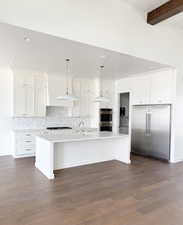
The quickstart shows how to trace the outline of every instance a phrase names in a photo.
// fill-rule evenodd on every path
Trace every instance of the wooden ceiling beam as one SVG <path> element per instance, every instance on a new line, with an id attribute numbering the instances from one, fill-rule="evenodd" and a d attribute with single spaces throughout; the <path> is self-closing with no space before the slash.
<path id="1" fill-rule="evenodd" d="M 166 3 L 162 5 L 154 10 L 148 13 L 147 18 L 147 23 L 153 25 L 160 23 L 160 22 L 169 18 L 179 13 L 183 12 L 183 0 L 171 0 Z"/>

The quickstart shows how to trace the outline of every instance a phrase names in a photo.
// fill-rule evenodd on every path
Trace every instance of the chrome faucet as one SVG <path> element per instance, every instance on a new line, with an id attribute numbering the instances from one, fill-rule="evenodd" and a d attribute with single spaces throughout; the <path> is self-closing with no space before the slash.
<path id="1" fill-rule="evenodd" d="M 84 132 L 84 129 L 83 128 L 85 124 L 83 120 L 81 120 L 79 124 L 80 132 Z"/>

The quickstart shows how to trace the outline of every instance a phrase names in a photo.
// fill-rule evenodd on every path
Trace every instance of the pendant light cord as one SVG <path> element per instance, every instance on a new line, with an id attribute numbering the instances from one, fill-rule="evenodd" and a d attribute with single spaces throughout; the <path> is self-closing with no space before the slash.
<path id="1" fill-rule="evenodd" d="M 66 91 L 66 95 L 69 95 L 69 67 L 70 59 L 66 59 L 66 80 L 67 78 L 66 83 L 67 86 Z"/>
<path id="2" fill-rule="evenodd" d="M 102 75 L 104 74 L 102 74 L 104 67 L 102 64 L 100 67 L 100 80 L 101 84 L 100 87 L 101 85 L 100 90 L 100 96 L 103 97 L 103 81 L 102 77 L 103 79 Z"/>

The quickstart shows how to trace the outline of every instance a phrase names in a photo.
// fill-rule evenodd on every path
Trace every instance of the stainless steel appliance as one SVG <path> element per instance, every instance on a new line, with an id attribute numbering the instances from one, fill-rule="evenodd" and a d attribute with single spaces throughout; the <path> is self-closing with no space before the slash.
<path id="1" fill-rule="evenodd" d="M 148 105 L 146 106 L 134 106 L 132 116 L 132 152 L 145 156 L 149 156 L 161 159 L 168 160 L 170 159 L 170 148 L 171 126 L 171 105 Z"/>
<path id="2" fill-rule="evenodd" d="M 112 131 L 112 109 L 108 108 L 101 108 L 100 111 L 100 131 Z"/>

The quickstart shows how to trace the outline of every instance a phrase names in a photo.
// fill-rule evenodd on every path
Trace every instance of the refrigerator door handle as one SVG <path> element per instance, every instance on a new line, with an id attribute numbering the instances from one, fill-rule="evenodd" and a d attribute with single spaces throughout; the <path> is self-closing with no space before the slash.
<path id="1" fill-rule="evenodd" d="M 150 136 L 151 134 L 151 113 L 148 113 L 148 132 Z"/>
<path id="2" fill-rule="evenodd" d="M 151 113 L 146 113 L 146 134 L 149 135 L 151 134 Z"/>
<path id="3" fill-rule="evenodd" d="M 146 128 L 145 133 L 148 134 L 148 113 L 146 113 Z"/>

